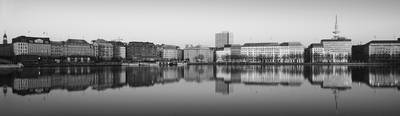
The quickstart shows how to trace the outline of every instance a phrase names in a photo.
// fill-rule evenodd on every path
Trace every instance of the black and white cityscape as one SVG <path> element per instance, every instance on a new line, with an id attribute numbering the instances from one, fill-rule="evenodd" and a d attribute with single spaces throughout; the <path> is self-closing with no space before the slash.
<path id="1" fill-rule="evenodd" d="M 147 116 L 236 115 L 277 115 L 281 116 L 302 115 L 330 115 L 397 116 L 400 112 L 400 55 L 400 1 L 394 0 L 306 0 L 302 1 L 292 0 L 158 0 L 151 1 L 137 0 L 0 0 L 0 29 L 3 33 L 0 52 L 0 116 L 23 116 L 27 115 L 40 116 L 67 115 L 87 116 L 132 115 Z"/>

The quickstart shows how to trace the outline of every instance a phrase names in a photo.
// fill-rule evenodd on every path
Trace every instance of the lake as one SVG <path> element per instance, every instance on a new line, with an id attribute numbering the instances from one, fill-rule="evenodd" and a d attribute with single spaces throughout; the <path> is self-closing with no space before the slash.
<path id="1" fill-rule="evenodd" d="M 31 116 L 64 115 L 68 116 L 73 115 L 82 116 L 95 115 L 99 116 L 120 115 L 154 115 L 158 116 L 173 115 L 185 116 L 190 115 L 264 115 L 369 115 L 373 116 L 380 115 L 390 115 L 397 116 L 400 112 L 400 69 L 395 67 L 377 66 L 317 65 L 313 66 L 299 65 L 272 65 L 262 66 L 258 65 L 230 66 L 198 65 L 194 66 L 172 67 L 48 67 L 14 69 L 0 69 L 0 83 L 1 87 L 0 100 L 0 116 L 11 116 L 27 115 Z"/>

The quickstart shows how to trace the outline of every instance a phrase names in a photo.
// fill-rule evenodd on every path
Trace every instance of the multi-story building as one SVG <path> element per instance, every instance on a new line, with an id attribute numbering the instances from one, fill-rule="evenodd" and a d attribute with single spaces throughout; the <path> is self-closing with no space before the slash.
<path id="1" fill-rule="evenodd" d="M 87 42 L 87 41 L 80 39 L 68 39 L 64 44 L 64 52 L 63 54 L 66 58 L 67 56 L 67 61 L 72 61 L 79 62 L 79 61 L 83 62 L 87 62 L 91 61 L 92 58 L 96 56 L 95 55 L 94 47 Z"/>
<path id="2" fill-rule="evenodd" d="M 362 45 L 357 45 L 352 47 L 352 60 L 355 62 L 385 62 L 390 63 L 388 62 L 395 63 L 400 63 L 400 38 L 397 39 L 399 40 L 375 40 L 371 41 L 366 44 Z"/>
<path id="3" fill-rule="evenodd" d="M 12 41 L 14 54 L 17 55 L 27 55 L 44 56 L 50 56 L 51 54 L 51 50 L 50 39 L 46 37 L 34 37 L 21 36 L 14 38 Z"/>
<path id="4" fill-rule="evenodd" d="M 241 45 L 237 44 L 228 44 L 230 45 L 225 45 L 223 49 L 217 49 L 216 52 L 216 60 L 217 62 L 228 61 L 235 61 L 240 60 L 242 59 L 241 54 Z"/>
<path id="5" fill-rule="evenodd" d="M 156 45 L 154 43 L 146 42 L 129 42 L 126 49 L 127 49 L 127 56 L 126 54 L 127 59 L 135 61 L 142 61 L 144 60 L 153 61 L 157 59 L 158 59 L 158 54 Z"/>
<path id="6" fill-rule="evenodd" d="M 192 47 L 186 48 L 183 50 L 184 54 L 184 60 L 187 60 L 189 62 L 213 62 L 214 60 L 214 51 L 207 47 L 198 46 L 194 46 L 196 47 Z"/>
<path id="7" fill-rule="evenodd" d="M 0 44 L 0 57 L 12 57 L 13 55 L 13 47 L 12 45 L 7 43 L 7 36 L 5 33 L 3 36 L 3 44 Z"/>
<path id="8" fill-rule="evenodd" d="M 352 54 L 352 44 L 350 39 L 347 39 L 343 37 L 338 37 L 337 39 L 333 38 L 334 39 L 325 39 L 321 40 L 321 43 L 316 44 L 312 44 L 304 51 L 306 51 L 305 56 L 307 60 L 307 62 L 320 63 L 342 63 L 349 62 Z"/>
<path id="9" fill-rule="evenodd" d="M 104 60 L 110 60 L 112 59 L 114 54 L 113 53 L 113 45 L 110 43 L 102 39 L 99 39 L 91 41 L 93 42 L 94 50 L 95 50 L 95 54 L 99 59 Z"/>
<path id="10" fill-rule="evenodd" d="M 323 52 L 323 58 L 317 58 L 320 60 L 307 60 L 310 62 L 319 62 L 338 63 L 342 63 L 349 62 L 351 57 L 351 52 L 352 52 L 351 48 L 352 46 L 351 39 L 346 38 L 339 35 L 340 31 L 338 30 L 337 17 L 336 18 L 335 25 L 335 29 L 333 32 L 334 36 L 330 39 L 325 39 L 321 40 L 320 44 L 322 45 Z M 312 49 L 317 50 L 321 50 L 321 47 L 319 46 L 309 46 L 306 51 L 308 52 L 306 57 L 310 59 L 315 56 L 318 57 L 320 57 L 320 52 L 317 54 L 313 54 L 313 53 Z"/>
<path id="11" fill-rule="evenodd" d="M 324 50 L 327 60 L 327 62 L 349 62 L 351 55 L 351 50 L 352 44 L 350 39 L 347 39 L 343 37 L 341 37 L 337 39 L 327 39 L 321 40 L 321 43 L 324 48 Z"/>
<path id="12" fill-rule="evenodd" d="M 312 43 L 312 44 L 307 47 L 309 48 L 306 48 L 305 52 L 304 56 L 305 54 L 305 62 L 327 62 L 325 58 L 324 59 L 325 53 L 325 51 L 322 45 L 323 44 L 317 43 Z"/>
<path id="13" fill-rule="evenodd" d="M 125 59 L 126 57 L 126 48 L 125 46 L 126 44 L 122 42 L 118 41 L 112 41 L 110 42 L 113 46 L 113 58 L 118 59 Z"/>
<path id="14" fill-rule="evenodd" d="M 162 57 L 163 59 L 172 60 L 178 60 L 179 58 L 178 59 L 179 55 L 179 48 L 178 46 L 170 45 L 164 45 L 162 51 Z"/>
<path id="15" fill-rule="evenodd" d="M 64 56 L 64 42 L 62 41 L 53 41 L 49 42 L 51 43 L 51 56 L 54 57 L 60 57 Z"/>
<path id="16" fill-rule="evenodd" d="M 224 31 L 223 32 L 217 33 L 215 35 L 215 44 L 216 48 L 221 48 L 225 46 L 227 44 L 232 44 L 233 42 L 233 34 L 232 32 Z"/>
<path id="17" fill-rule="evenodd" d="M 297 42 L 285 42 L 280 44 L 278 43 L 245 43 L 241 48 L 241 54 L 245 56 L 250 61 L 275 62 L 286 63 L 299 63 L 304 62 L 303 57 L 304 50 L 304 46 L 301 43 Z"/>

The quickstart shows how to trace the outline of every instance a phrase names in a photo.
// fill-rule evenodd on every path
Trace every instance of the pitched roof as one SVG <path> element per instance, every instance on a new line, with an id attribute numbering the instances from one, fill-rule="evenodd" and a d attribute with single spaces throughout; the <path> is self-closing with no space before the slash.
<path id="1" fill-rule="evenodd" d="M 322 48 L 324 46 L 322 44 L 318 43 L 313 43 L 309 45 L 309 48 L 314 48 L 318 47 Z"/>
<path id="2" fill-rule="evenodd" d="M 299 42 L 284 42 L 279 45 L 281 46 L 304 46 Z"/>
<path id="3" fill-rule="evenodd" d="M 90 44 L 88 42 L 82 39 L 69 39 L 65 42 L 67 43 L 72 44 Z"/>

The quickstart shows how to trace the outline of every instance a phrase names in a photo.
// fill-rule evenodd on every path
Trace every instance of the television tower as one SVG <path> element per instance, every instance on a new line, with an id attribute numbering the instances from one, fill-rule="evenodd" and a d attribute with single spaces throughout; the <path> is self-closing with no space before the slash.
<path id="1" fill-rule="evenodd" d="M 337 17 L 338 17 L 336 14 L 335 21 L 335 30 L 333 31 L 334 37 L 333 39 L 338 39 L 339 37 L 340 30 L 339 32 L 338 27 L 338 22 Z"/>

